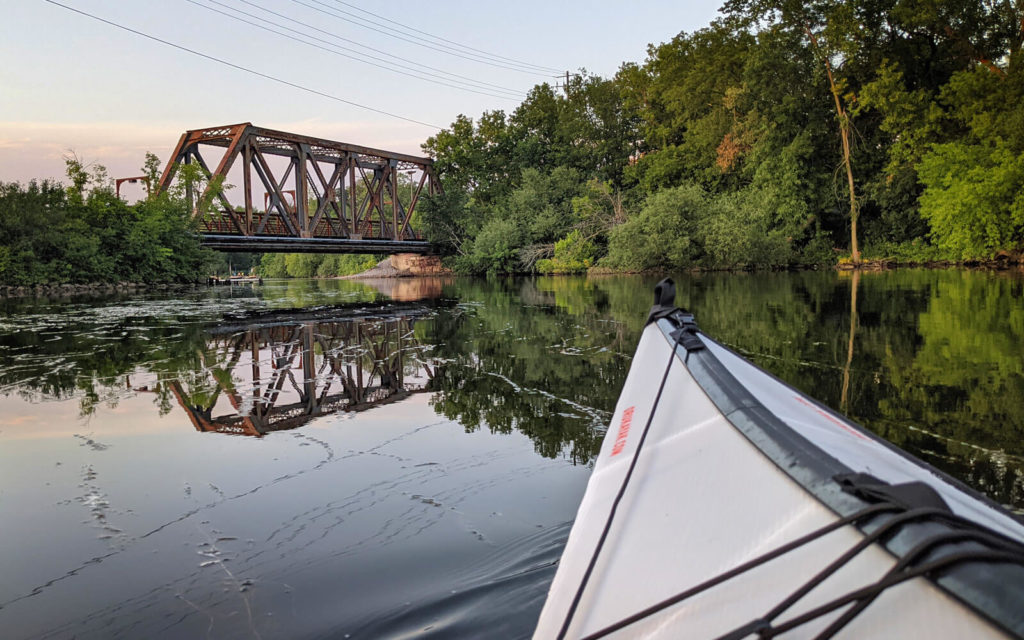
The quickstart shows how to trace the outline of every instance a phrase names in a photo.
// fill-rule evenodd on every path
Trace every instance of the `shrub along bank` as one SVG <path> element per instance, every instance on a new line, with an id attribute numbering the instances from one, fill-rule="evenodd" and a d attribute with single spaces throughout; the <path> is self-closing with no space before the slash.
<path id="1" fill-rule="evenodd" d="M 64 186 L 56 182 L 0 183 L 0 285 L 19 286 L 95 283 L 192 283 L 205 279 L 207 264 L 213 260 L 213 253 L 201 248 L 194 230 L 190 208 L 184 198 L 168 192 L 130 205 L 116 196 L 101 166 L 88 173 L 76 159 L 68 159 L 68 170 L 71 186 Z"/>

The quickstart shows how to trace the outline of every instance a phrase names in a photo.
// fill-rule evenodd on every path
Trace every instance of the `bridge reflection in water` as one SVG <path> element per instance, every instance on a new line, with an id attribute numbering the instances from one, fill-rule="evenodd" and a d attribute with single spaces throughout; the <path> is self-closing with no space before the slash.
<path id="1" fill-rule="evenodd" d="M 222 327 L 209 332 L 204 350 L 198 355 L 203 369 L 167 382 L 168 388 L 198 431 L 260 436 L 270 432 L 298 428 L 316 417 L 343 411 L 356 412 L 430 390 L 436 368 L 423 356 L 425 348 L 414 336 L 415 313 L 385 318 L 355 317 L 278 320 L 264 318 L 259 324 L 243 328 Z"/>

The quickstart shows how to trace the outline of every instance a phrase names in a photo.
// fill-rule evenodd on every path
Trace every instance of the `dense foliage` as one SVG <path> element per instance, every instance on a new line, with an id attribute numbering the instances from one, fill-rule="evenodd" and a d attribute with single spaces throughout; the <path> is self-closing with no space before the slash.
<path id="1" fill-rule="evenodd" d="M 210 275 L 223 276 L 255 273 L 262 260 L 263 253 L 234 252 L 226 252 L 214 251 L 214 260 L 207 265 Z"/>
<path id="2" fill-rule="evenodd" d="M 350 275 L 362 272 L 375 266 L 382 258 L 378 256 L 366 254 L 314 254 L 298 253 L 294 254 L 268 253 L 263 255 L 258 270 L 262 276 L 270 278 L 297 278 L 332 277 Z"/>
<path id="3" fill-rule="evenodd" d="M 0 183 L 0 285 L 23 285 L 74 283 L 145 282 L 149 283 L 194 282 L 206 276 L 206 265 L 213 260 L 212 252 L 200 248 L 187 201 L 173 193 L 166 193 L 130 205 L 116 196 L 101 166 L 89 172 L 76 158 L 68 158 L 69 187 L 54 182 Z"/>
<path id="4" fill-rule="evenodd" d="M 833 262 L 844 253 L 858 257 L 853 239 L 858 236 L 866 257 L 976 259 L 1024 249 L 1024 10 L 1019 3 L 863 1 L 728 0 L 713 25 L 650 48 L 643 64 L 625 63 L 610 80 L 580 73 L 561 91 L 547 84 L 537 85 L 513 112 L 484 112 L 476 121 L 464 115 L 422 145 L 435 159 L 447 193 L 424 204 L 422 224 L 429 237 L 450 251 L 455 267 L 468 272 L 577 272 L 594 264 L 619 270 L 683 267 L 733 268 Z"/>

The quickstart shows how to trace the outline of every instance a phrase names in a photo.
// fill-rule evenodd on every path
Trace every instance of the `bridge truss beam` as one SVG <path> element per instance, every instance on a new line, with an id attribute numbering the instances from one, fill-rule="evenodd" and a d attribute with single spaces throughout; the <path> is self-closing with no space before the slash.
<path id="1" fill-rule="evenodd" d="M 282 251 L 363 252 L 376 245 L 387 251 L 429 252 L 430 245 L 418 237 L 410 224 L 416 205 L 424 193 L 431 195 L 442 192 L 430 158 L 413 156 L 253 126 L 250 122 L 188 131 L 182 135 L 163 172 L 158 188 L 161 192 L 170 188 L 180 166 L 196 163 L 208 181 L 203 194 L 186 193 L 198 217 L 206 245 L 227 251 Z M 227 174 L 240 159 L 242 172 L 241 204 L 235 205 L 228 197 Z M 399 173 L 405 173 L 411 183 L 409 203 L 403 203 L 399 196 Z M 267 194 L 264 212 L 254 208 L 253 189 L 261 185 Z M 287 165 L 275 172 L 272 157 L 284 158 Z M 213 202 L 210 212 L 198 213 L 198 202 Z M 207 160 L 221 155 L 214 165 Z"/>

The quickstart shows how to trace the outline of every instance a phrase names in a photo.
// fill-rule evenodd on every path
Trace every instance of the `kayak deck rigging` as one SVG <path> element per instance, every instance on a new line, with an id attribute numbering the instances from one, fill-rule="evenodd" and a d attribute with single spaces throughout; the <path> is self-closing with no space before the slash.
<path id="1" fill-rule="evenodd" d="M 849 604 L 856 605 L 814 637 L 823 639 L 830 638 L 838 632 L 885 590 L 909 579 L 944 569 L 957 563 L 974 561 L 1003 562 L 1024 565 L 1024 548 L 1019 543 L 977 528 L 973 523 L 937 507 L 910 508 L 907 504 L 892 502 L 879 502 L 825 526 L 748 562 L 586 636 L 584 640 L 603 638 L 630 625 L 786 554 L 844 526 L 864 523 L 883 514 L 895 514 L 858 543 L 765 614 L 720 637 L 724 640 L 737 640 L 753 635 L 763 638 L 775 637 Z M 899 527 L 930 518 L 947 519 L 952 523 L 963 524 L 970 528 L 938 534 L 923 541 L 877 581 L 852 591 L 784 624 L 773 626 L 772 622 L 805 595 L 870 545 L 894 534 Z M 929 556 L 934 556 L 937 548 L 967 541 L 977 542 L 983 547 L 952 552 L 925 563 L 914 564 Z"/>

